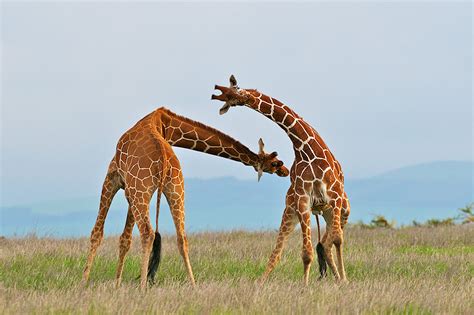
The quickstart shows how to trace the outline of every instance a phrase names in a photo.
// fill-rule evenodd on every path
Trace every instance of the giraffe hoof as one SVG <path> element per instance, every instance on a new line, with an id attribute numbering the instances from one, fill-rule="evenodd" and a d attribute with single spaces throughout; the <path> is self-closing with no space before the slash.
<path id="1" fill-rule="evenodd" d="M 89 279 L 82 279 L 80 283 L 80 287 L 85 288 L 87 288 L 89 285 L 89 281 L 90 283 Z"/>
<path id="2" fill-rule="evenodd" d="M 256 279 L 256 283 L 259 287 L 263 287 L 266 283 L 268 279 L 268 276 L 266 275 L 261 276 L 257 281 Z"/>

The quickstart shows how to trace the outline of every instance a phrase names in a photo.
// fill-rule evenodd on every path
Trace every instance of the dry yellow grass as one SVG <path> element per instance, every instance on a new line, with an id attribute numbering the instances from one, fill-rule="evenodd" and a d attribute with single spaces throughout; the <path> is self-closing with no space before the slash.
<path id="1" fill-rule="evenodd" d="M 137 238 L 128 257 L 124 273 L 124 282 L 120 290 L 114 287 L 114 275 L 117 257 L 117 237 L 108 237 L 101 247 L 91 275 L 92 282 L 88 288 L 81 287 L 80 280 L 88 245 L 87 238 L 61 240 L 35 237 L 0 240 L 0 308 L 5 314 L 36 313 L 257 313 L 335 313 L 368 314 L 377 313 L 400 314 L 424 314 L 437 313 L 474 314 L 474 225 L 434 228 L 418 227 L 395 230 L 347 228 L 346 263 L 350 283 L 337 285 L 331 277 L 323 281 L 317 281 L 317 265 L 313 267 L 312 281 L 308 287 L 302 286 L 301 240 L 297 232 L 291 237 L 283 258 L 266 285 L 261 288 L 254 283 L 263 271 L 276 237 L 276 232 L 251 233 L 238 231 L 227 233 L 202 233 L 190 235 L 190 254 L 198 285 L 194 290 L 187 283 L 184 267 L 178 254 L 174 237 L 168 236 L 163 238 L 163 259 L 158 275 L 158 284 L 143 293 L 138 289 L 139 243 Z"/>

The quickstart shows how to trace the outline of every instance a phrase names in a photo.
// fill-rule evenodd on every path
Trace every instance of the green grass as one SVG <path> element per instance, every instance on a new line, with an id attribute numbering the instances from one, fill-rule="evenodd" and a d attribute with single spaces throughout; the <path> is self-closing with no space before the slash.
<path id="1" fill-rule="evenodd" d="M 157 277 L 157 284 L 144 293 L 139 291 L 137 278 L 140 264 L 139 242 L 136 238 L 125 263 L 122 288 L 116 289 L 114 283 L 117 262 L 118 238 L 106 238 L 95 259 L 89 287 L 82 287 L 81 280 L 88 244 L 87 238 L 64 240 L 31 237 L 20 239 L 0 240 L 0 308 L 3 313 L 51 313 L 58 314 L 81 313 L 208 313 L 212 314 L 255 313 L 302 313 L 421 314 L 447 313 L 468 314 L 474 309 L 471 297 L 474 292 L 474 228 L 467 225 L 435 228 L 417 227 L 398 229 L 370 229 L 350 228 L 346 231 L 345 260 L 349 283 L 339 285 L 331 277 L 317 282 L 317 264 L 313 265 L 310 284 L 306 288 L 302 283 L 301 241 L 299 232 L 295 232 L 290 239 L 281 261 L 263 288 L 255 284 L 263 272 L 276 238 L 276 232 L 253 233 L 240 231 L 228 233 L 205 233 L 189 235 L 191 261 L 198 286 L 194 290 L 189 285 L 182 260 L 178 253 L 174 236 L 163 237 L 163 257 Z"/>

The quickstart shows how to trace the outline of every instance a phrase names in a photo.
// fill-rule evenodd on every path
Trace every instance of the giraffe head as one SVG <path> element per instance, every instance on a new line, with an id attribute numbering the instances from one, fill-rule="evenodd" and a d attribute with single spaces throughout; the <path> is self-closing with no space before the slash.
<path id="1" fill-rule="evenodd" d="M 259 142 L 258 164 L 255 168 L 258 174 L 258 179 L 259 181 L 264 172 L 272 174 L 276 174 L 281 177 L 285 177 L 289 175 L 289 170 L 285 167 L 283 162 L 277 158 L 278 154 L 277 152 L 273 152 L 268 154 L 264 152 L 264 142 L 260 137 Z"/>
<path id="2" fill-rule="evenodd" d="M 219 90 L 223 93 L 220 95 L 212 95 L 211 99 L 215 99 L 226 102 L 220 110 L 221 115 L 227 112 L 231 106 L 249 105 L 255 102 L 255 98 L 247 90 L 241 89 L 237 86 L 237 82 L 234 76 L 232 74 L 229 79 L 230 83 L 229 87 L 215 85 L 215 89 Z M 258 173 L 258 181 L 264 172 L 272 174 L 277 174 L 278 176 L 285 177 L 289 175 L 289 170 L 285 167 L 283 162 L 277 158 L 277 152 L 273 152 L 269 154 L 264 152 L 264 144 L 261 138 L 259 142 L 258 164 L 255 168 Z"/>
<path id="3" fill-rule="evenodd" d="M 233 75 L 231 75 L 229 80 L 231 86 L 227 87 L 215 85 L 215 89 L 221 91 L 222 95 L 212 95 L 211 98 L 225 102 L 225 103 L 219 112 L 221 115 L 227 112 L 231 106 L 245 105 L 249 105 L 255 103 L 255 98 L 248 91 L 244 89 L 240 89 L 237 85 L 237 81 Z"/>

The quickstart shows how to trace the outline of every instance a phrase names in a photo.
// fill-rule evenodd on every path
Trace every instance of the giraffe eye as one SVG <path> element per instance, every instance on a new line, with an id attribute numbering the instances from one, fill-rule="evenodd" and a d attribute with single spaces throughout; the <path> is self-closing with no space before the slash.
<path id="1" fill-rule="evenodd" d="M 282 162 L 273 162 L 270 164 L 274 167 L 278 167 L 282 165 L 280 163 Z"/>

